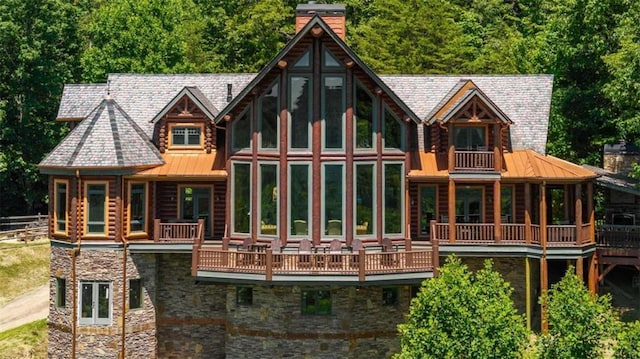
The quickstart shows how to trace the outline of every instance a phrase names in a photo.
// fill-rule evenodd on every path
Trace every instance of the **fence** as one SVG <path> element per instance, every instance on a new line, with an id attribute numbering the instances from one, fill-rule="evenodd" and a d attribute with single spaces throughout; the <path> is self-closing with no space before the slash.
<path id="1" fill-rule="evenodd" d="M 47 234 L 48 215 L 44 215 L 38 214 L 39 215 L 23 216 L 0 217 L 0 240 L 11 239 L 16 238 L 20 240 L 33 240 L 40 237 L 46 236 Z"/>

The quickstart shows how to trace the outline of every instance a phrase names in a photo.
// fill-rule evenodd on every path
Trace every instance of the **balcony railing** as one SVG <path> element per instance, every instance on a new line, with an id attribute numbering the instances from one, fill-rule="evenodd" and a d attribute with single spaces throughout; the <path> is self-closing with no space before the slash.
<path id="1" fill-rule="evenodd" d="M 619 248 L 640 249 L 640 226 L 616 225 L 603 225 L 598 229 L 597 236 L 597 246 L 603 248 Z"/>
<path id="2" fill-rule="evenodd" d="M 501 224 L 501 239 L 498 241 L 495 236 L 495 224 L 491 223 L 456 223 L 454 243 L 463 244 L 532 244 L 541 245 L 540 225 L 534 224 L 530 225 L 530 233 L 528 237 L 527 233 L 527 228 L 525 224 Z M 593 242 L 590 238 L 590 224 L 583 224 L 578 228 L 574 225 L 551 225 L 547 226 L 547 245 L 550 247 L 559 247 L 576 246 Z M 449 235 L 450 228 L 448 223 L 436 223 L 435 220 L 432 224 L 433 238 L 438 239 L 442 244 L 451 243 Z"/>
<path id="3" fill-rule="evenodd" d="M 494 153 L 493 151 L 465 151 L 455 150 L 455 162 L 454 169 L 458 171 L 489 172 L 495 170 Z"/>
<path id="4" fill-rule="evenodd" d="M 275 253 L 270 249 L 263 251 L 226 250 L 217 248 L 201 247 L 197 245 L 194 248 L 193 269 L 199 271 L 246 273 L 264 275 L 266 281 L 271 281 L 274 275 L 341 275 L 357 277 L 359 281 L 363 281 L 370 275 L 402 273 L 416 273 L 433 271 L 438 265 L 438 255 L 437 246 L 427 250 L 382 252 L 378 252 L 363 250 L 353 253 L 303 253 L 289 252 Z"/>
<path id="5" fill-rule="evenodd" d="M 165 243 L 194 243 L 203 239 L 204 231 L 204 220 L 201 219 L 196 222 L 182 223 L 166 223 L 162 222 L 158 219 L 154 219 L 154 242 Z"/>

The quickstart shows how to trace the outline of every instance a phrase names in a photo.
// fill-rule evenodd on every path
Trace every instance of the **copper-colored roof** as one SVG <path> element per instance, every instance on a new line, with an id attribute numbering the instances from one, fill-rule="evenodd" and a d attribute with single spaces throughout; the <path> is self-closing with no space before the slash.
<path id="1" fill-rule="evenodd" d="M 217 152 L 209 153 L 196 153 L 192 152 L 174 153 L 168 152 L 161 155 L 166 164 L 136 173 L 133 177 L 174 177 L 205 178 L 209 179 L 216 178 L 227 178 L 227 173 L 224 167 L 222 155 L 218 156 Z"/>
<path id="2" fill-rule="evenodd" d="M 501 174 L 502 179 L 516 179 L 520 180 L 529 179 L 555 181 L 572 181 L 581 180 L 598 177 L 598 174 L 581 166 L 572 163 L 552 156 L 539 154 L 531 150 L 515 150 L 517 151 L 504 153 L 505 170 Z M 440 179 L 445 178 L 449 175 L 445 163 L 441 164 L 438 168 L 436 153 L 419 153 L 419 164 L 414 165 L 408 176 L 412 179 Z"/>

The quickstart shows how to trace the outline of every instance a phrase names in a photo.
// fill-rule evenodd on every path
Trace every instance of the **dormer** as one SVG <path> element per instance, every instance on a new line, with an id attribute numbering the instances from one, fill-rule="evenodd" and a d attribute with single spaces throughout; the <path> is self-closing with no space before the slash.
<path id="1" fill-rule="evenodd" d="M 153 118 L 154 128 L 154 142 L 162 153 L 169 152 L 203 152 L 210 153 L 217 148 L 216 129 L 212 121 L 218 111 L 203 93 L 196 87 L 185 87 Z"/>
<path id="2" fill-rule="evenodd" d="M 427 118 L 427 124 L 433 125 L 432 137 L 433 147 L 439 155 L 446 155 L 449 172 L 499 172 L 503 170 L 502 151 L 510 151 L 508 140 L 507 130 L 513 122 L 470 80 L 460 80 L 434 109 Z"/>

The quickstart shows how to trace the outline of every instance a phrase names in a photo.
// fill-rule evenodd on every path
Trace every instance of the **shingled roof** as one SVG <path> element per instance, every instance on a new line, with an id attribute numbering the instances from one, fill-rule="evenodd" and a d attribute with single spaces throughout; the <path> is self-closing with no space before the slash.
<path id="1" fill-rule="evenodd" d="M 67 84 L 64 87 L 61 101 L 56 119 L 62 121 L 78 121 L 83 119 L 97 106 L 107 93 L 107 84 Z"/>
<path id="2" fill-rule="evenodd" d="M 45 174 L 48 169 L 64 169 L 68 170 L 81 169 L 109 169 L 146 168 L 160 165 L 164 162 L 159 152 L 149 138 L 135 122 L 120 107 L 112 98 L 106 97 L 94 109 L 39 165 Z"/>

